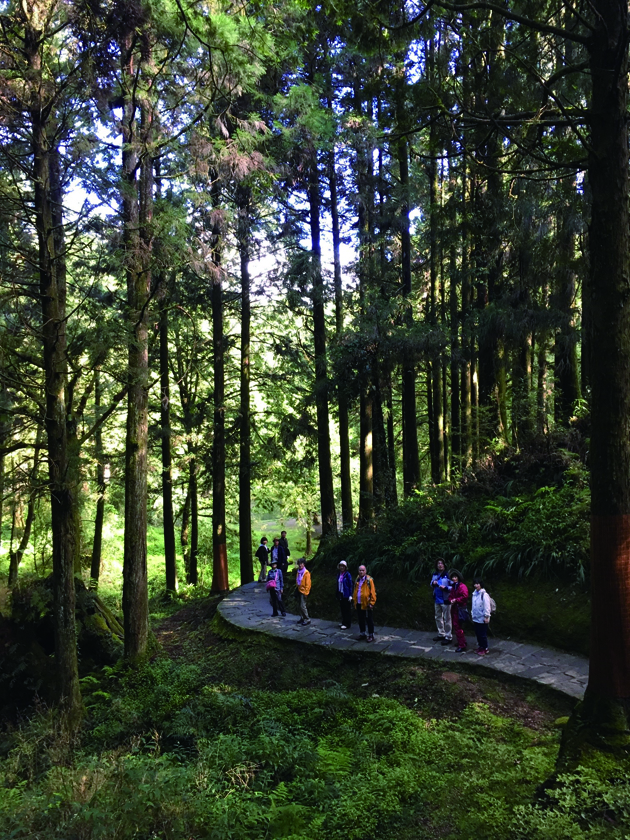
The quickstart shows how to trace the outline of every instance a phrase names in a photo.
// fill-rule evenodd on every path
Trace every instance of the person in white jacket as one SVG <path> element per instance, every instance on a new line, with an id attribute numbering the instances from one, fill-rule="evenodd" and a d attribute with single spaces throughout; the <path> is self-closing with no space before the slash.
<path id="1" fill-rule="evenodd" d="M 489 653 L 487 635 L 487 626 L 490 620 L 491 608 L 490 597 L 483 587 L 483 583 L 481 579 L 475 578 L 473 582 L 474 590 L 472 596 L 472 603 L 471 616 L 477 639 L 478 645 L 477 654 L 483 656 Z"/>

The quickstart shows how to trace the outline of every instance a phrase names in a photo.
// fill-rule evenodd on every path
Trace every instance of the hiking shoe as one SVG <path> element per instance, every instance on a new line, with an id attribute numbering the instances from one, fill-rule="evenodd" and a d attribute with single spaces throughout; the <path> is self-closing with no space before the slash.
<path id="1" fill-rule="evenodd" d="M 466 651 L 467 649 L 467 647 L 462 647 L 460 646 L 456 648 L 455 652 L 458 653 L 462 653 Z"/>
<path id="2" fill-rule="evenodd" d="M 368 635 L 367 638 L 367 642 L 374 642 L 374 636 L 372 635 Z"/>
<path id="3" fill-rule="evenodd" d="M 446 638 L 442 640 L 441 644 L 442 646 L 446 646 L 450 645 L 452 641 L 451 639 L 446 639 Z"/>
<path id="4" fill-rule="evenodd" d="M 481 656 L 484 656 L 488 654 L 490 650 L 486 649 L 479 649 L 476 653 Z"/>
<path id="5" fill-rule="evenodd" d="M 343 630 L 344 630 L 348 629 L 346 625 L 340 625 L 340 629 Z"/>
<path id="6" fill-rule="evenodd" d="M 439 635 L 435 637 L 433 637 L 433 641 L 440 641 L 445 638 L 444 637 Z"/>

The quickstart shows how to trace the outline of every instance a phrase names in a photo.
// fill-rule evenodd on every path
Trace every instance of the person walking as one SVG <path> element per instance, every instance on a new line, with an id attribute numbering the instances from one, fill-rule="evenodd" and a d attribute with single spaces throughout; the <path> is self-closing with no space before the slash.
<path id="1" fill-rule="evenodd" d="M 305 558 L 302 557 L 297 560 L 298 566 L 298 570 L 296 578 L 296 583 L 299 594 L 300 602 L 299 606 L 300 612 L 300 618 L 297 623 L 301 625 L 307 625 L 311 623 L 307 608 L 307 600 L 311 587 L 311 576 L 305 565 Z"/>
<path id="2" fill-rule="evenodd" d="M 487 634 L 487 625 L 489 624 L 491 612 L 491 606 L 490 597 L 484 588 L 481 578 L 475 578 L 473 582 L 474 589 L 472 597 L 472 619 L 477 639 L 478 645 L 477 654 L 483 656 L 489 653 Z"/>
<path id="3" fill-rule="evenodd" d="M 373 610 L 376 600 L 376 592 L 373 579 L 368 575 L 365 565 L 360 565 L 354 587 L 353 600 L 357 613 L 358 621 L 360 630 L 359 641 L 366 640 L 366 623 L 367 625 L 367 642 L 374 642 L 374 633 Z"/>
<path id="4" fill-rule="evenodd" d="M 265 582 L 267 579 L 267 568 L 270 552 L 268 545 L 268 541 L 266 537 L 262 537 L 258 548 L 255 555 L 259 561 L 261 567 L 258 579 L 259 582 Z"/>
<path id="5" fill-rule="evenodd" d="M 448 602 L 448 597 L 451 587 L 451 583 L 447 574 L 444 561 L 441 558 L 436 561 L 435 573 L 432 577 L 431 582 L 434 598 L 434 612 L 438 635 L 434 637 L 434 641 L 441 641 L 442 645 L 449 645 L 452 640 L 451 606 Z"/>
<path id="6" fill-rule="evenodd" d="M 451 608 L 451 612 L 452 628 L 457 639 L 458 646 L 455 651 L 457 653 L 463 653 L 467 648 L 467 643 L 463 627 L 463 623 L 466 619 L 463 614 L 467 613 L 466 606 L 469 594 L 467 586 L 463 583 L 461 573 L 455 569 L 451 569 L 448 574 L 452 585 L 448 598 Z"/>
<path id="7" fill-rule="evenodd" d="M 338 565 L 337 592 L 337 597 L 340 604 L 341 614 L 341 622 L 340 629 L 345 630 L 351 627 L 352 604 L 353 598 L 353 584 L 352 577 L 348 569 L 346 560 L 342 560 Z"/>
<path id="8" fill-rule="evenodd" d="M 279 613 L 285 618 L 286 612 L 283 600 L 284 581 L 282 572 L 278 567 L 278 563 L 277 558 L 272 558 L 271 563 L 271 568 L 267 576 L 266 588 L 269 593 L 271 606 L 273 610 L 272 617 L 277 617 Z"/>

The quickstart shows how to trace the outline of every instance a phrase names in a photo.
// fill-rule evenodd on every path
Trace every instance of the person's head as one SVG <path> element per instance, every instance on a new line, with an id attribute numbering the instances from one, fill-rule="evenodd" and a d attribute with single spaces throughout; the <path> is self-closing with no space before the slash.
<path id="1" fill-rule="evenodd" d="M 268 539 L 267 538 L 263 536 L 261 539 L 261 544 L 266 545 L 268 541 Z"/>
<path id="2" fill-rule="evenodd" d="M 282 539 L 286 538 L 287 533 L 286 530 L 282 530 L 284 531 L 281 531 L 281 537 Z"/>
<path id="3" fill-rule="evenodd" d="M 304 557 L 299 557 L 301 558 L 298 558 L 297 562 L 300 569 L 304 568 L 306 562 Z"/>
<path id="4" fill-rule="evenodd" d="M 483 588 L 483 582 L 481 578 L 477 577 L 473 580 L 474 589 L 478 591 Z"/>
<path id="5" fill-rule="evenodd" d="M 460 572 L 456 569 L 451 569 L 448 573 L 449 577 L 453 583 L 460 583 L 462 580 L 462 576 Z"/>
<path id="6" fill-rule="evenodd" d="M 347 561 L 343 560 L 339 562 L 338 566 L 339 572 L 343 572 L 347 571 Z"/>
<path id="7" fill-rule="evenodd" d="M 360 577 L 364 577 L 367 573 L 367 570 L 365 565 L 361 564 L 359 567 L 358 572 Z"/>
<path id="8" fill-rule="evenodd" d="M 438 558 L 435 565 L 435 568 L 437 572 L 445 572 L 446 568 L 444 560 L 442 558 Z"/>
<path id="9" fill-rule="evenodd" d="M 277 546 L 279 543 L 279 539 L 280 538 L 276 537 L 274 539 L 273 537 L 274 546 Z"/>

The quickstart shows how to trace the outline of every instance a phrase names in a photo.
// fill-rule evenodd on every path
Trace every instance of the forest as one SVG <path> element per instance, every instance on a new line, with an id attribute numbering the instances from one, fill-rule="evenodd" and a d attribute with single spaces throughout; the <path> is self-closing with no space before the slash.
<path id="1" fill-rule="evenodd" d="M 0 837 L 420 838 L 460 836 L 463 830 L 493 838 L 623 838 L 629 830 L 630 606 L 630 284 L 628 100 L 628 4 L 622 1 L 326 0 L 3 0 L 0 4 L 0 589 Z M 382 616 L 401 627 L 431 628 L 425 585 L 437 559 L 493 581 L 503 601 L 496 632 L 591 656 L 588 689 L 577 707 L 539 689 L 457 676 L 451 686 L 434 665 L 369 664 L 353 654 L 304 654 L 235 635 L 214 615 L 222 595 L 257 576 L 256 547 L 285 529 L 314 574 L 313 604 L 324 614 L 337 561 L 364 563 L 383 585 Z M 463 823 L 442 802 L 451 790 L 468 799 L 477 816 Z M 442 776 L 434 758 L 442 725 L 462 744 L 443 753 L 450 772 Z M 355 715 L 369 722 L 352 739 Z"/>

